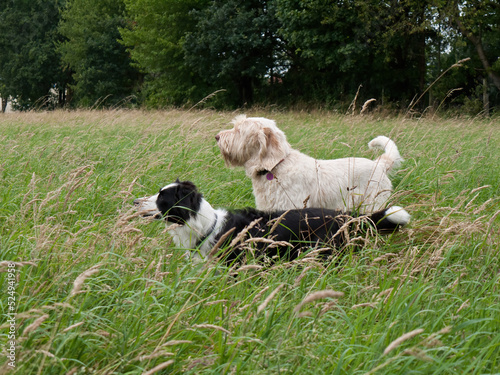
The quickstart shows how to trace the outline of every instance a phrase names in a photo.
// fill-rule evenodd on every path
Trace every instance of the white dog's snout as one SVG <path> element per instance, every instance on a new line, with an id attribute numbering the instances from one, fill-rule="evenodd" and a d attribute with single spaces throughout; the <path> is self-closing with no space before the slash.
<path id="1" fill-rule="evenodd" d="M 156 201 L 158 194 L 151 197 L 145 197 L 134 199 L 133 203 L 137 211 L 144 217 L 152 216 L 155 218 L 161 218 L 161 214 L 156 205 Z"/>
<path id="2" fill-rule="evenodd" d="M 220 138 L 220 136 L 218 133 L 215 137 L 215 140 L 218 142 Z"/>

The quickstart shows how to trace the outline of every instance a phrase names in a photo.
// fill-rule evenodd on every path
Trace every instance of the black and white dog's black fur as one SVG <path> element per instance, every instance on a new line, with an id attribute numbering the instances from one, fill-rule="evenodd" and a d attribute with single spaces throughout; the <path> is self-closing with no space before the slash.
<path id="1" fill-rule="evenodd" d="M 269 238 L 274 241 L 253 241 L 257 257 L 278 257 L 289 260 L 295 259 L 299 254 L 301 249 L 307 249 L 319 246 L 340 248 L 345 243 L 345 237 L 338 231 L 350 218 L 343 212 L 318 208 L 310 208 L 268 213 L 249 208 L 232 211 L 221 209 L 214 209 L 203 197 L 191 181 L 177 181 L 162 188 L 155 196 L 136 199 L 134 203 L 143 216 L 152 216 L 165 219 L 168 224 L 179 224 L 169 231 L 176 245 L 187 250 L 187 256 L 199 260 L 205 260 L 212 249 L 227 232 L 232 230 L 225 240 L 226 247 L 240 232 L 247 230 L 246 235 L 251 238 Z M 366 216 L 378 231 L 393 231 L 409 222 L 410 216 L 402 207 L 395 206 Z M 229 263 L 243 255 L 245 251 L 241 246 L 235 246 L 224 254 L 224 259 Z M 268 242 L 273 242 L 271 247 Z M 225 249 L 223 244 L 220 248 Z"/>

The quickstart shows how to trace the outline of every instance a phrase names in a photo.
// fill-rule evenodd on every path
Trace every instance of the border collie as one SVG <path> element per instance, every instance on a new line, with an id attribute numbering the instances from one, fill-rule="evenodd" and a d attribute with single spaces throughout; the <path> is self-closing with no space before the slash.
<path id="1" fill-rule="evenodd" d="M 223 257 L 228 264 L 241 257 L 251 248 L 257 258 L 279 258 L 290 260 L 297 258 L 302 250 L 320 247 L 329 249 L 325 255 L 332 254 L 334 248 L 340 249 L 347 242 L 344 234 L 346 226 L 351 226 L 352 216 L 339 211 L 319 208 L 294 209 L 286 211 L 264 212 L 251 208 L 247 208 L 231 211 L 223 209 L 215 209 L 206 201 L 191 181 L 177 181 L 160 189 L 159 193 L 150 197 L 136 199 L 134 203 L 142 217 L 151 216 L 158 219 L 164 219 L 171 228 L 167 230 L 172 236 L 176 246 L 187 250 L 186 256 L 198 261 L 205 260 L 220 248 L 227 250 Z M 362 216 L 369 225 L 375 226 L 377 231 L 393 231 L 409 222 L 410 216 L 402 207 L 394 206 L 371 214 Z"/>

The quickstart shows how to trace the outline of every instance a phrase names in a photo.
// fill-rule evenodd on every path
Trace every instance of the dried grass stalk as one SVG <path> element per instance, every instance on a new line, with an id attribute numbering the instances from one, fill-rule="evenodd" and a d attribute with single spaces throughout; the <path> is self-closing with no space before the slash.
<path id="1" fill-rule="evenodd" d="M 487 236 L 492 228 L 494 222 L 498 215 L 500 215 L 500 210 L 496 211 L 498 212 L 495 212 L 488 222 L 488 228 L 486 232 Z"/>
<path id="2" fill-rule="evenodd" d="M 470 191 L 470 194 L 473 194 L 483 189 L 489 188 L 492 186 L 490 185 L 486 185 L 479 187 L 475 188 Z"/>
<path id="3" fill-rule="evenodd" d="M 34 331 L 41 326 L 41 325 L 49 316 L 48 314 L 44 314 L 37 319 L 31 324 L 25 328 L 23 332 L 23 336 L 27 336 L 30 333 Z"/>
<path id="4" fill-rule="evenodd" d="M 112 334 L 109 332 L 102 330 L 99 330 L 95 331 L 96 334 L 103 337 L 112 337 Z"/>
<path id="5" fill-rule="evenodd" d="M 229 247 L 231 247 L 231 248 L 235 246 L 240 242 L 241 242 L 248 232 L 251 229 L 263 219 L 262 217 L 252 221 L 247 227 L 246 225 L 245 229 L 240 232 L 233 240 L 230 244 Z"/>
<path id="6" fill-rule="evenodd" d="M 439 75 L 436 80 L 430 84 L 424 92 L 419 96 L 417 100 L 411 102 L 409 107 L 406 114 L 410 113 L 415 106 L 422 98 L 431 88 L 434 84 L 438 81 L 451 69 L 457 67 L 461 67 L 463 63 L 469 61 L 470 59 L 468 56 L 467 58 L 460 60 L 451 66 Z"/>
<path id="7" fill-rule="evenodd" d="M 148 355 L 144 355 L 142 356 L 136 357 L 136 360 L 141 361 L 153 359 L 162 356 L 172 356 L 175 354 L 173 353 L 161 350 L 158 351 L 156 351 Z"/>
<path id="8" fill-rule="evenodd" d="M 349 106 L 347 111 L 346 114 L 347 115 L 351 109 L 352 108 L 351 116 L 352 114 L 353 116 L 356 108 L 356 103 L 359 93 L 360 89 L 364 86 L 360 85 L 359 86 L 357 90 L 357 91 L 353 100 Z"/>
<path id="9" fill-rule="evenodd" d="M 17 267 L 22 267 L 26 265 L 31 265 L 36 267 L 37 265 L 38 264 L 30 261 L 15 262 L 13 261 L 1 261 L 0 264 L 0 272 L 6 272 L 9 264 L 13 264 Z"/>
<path id="10" fill-rule="evenodd" d="M 451 332 L 452 328 L 451 326 L 447 326 L 445 327 L 436 333 L 436 335 L 438 335 L 447 334 Z"/>
<path id="11" fill-rule="evenodd" d="M 234 232 L 236 228 L 234 227 L 232 228 L 220 237 L 219 241 L 216 243 L 210 251 L 208 255 L 208 259 L 211 259 L 218 251 L 220 247 L 224 242 L 230 234 Z"/>
<path id="12" fill-rule="evenodd" d="M 258 306 L 257 310 L 257 314 L 258 314 L 264 310 L 266 310 L 265 309 L 269 303 L 276 295 L 281 289 L 284 285 L 285 284 L 281 284 L 276 288 L 275 288 L 263 302 L 263 303 Z"/>
<path id="13" fill-rule="evenodd" d="M 216 304 L 222 303 L 226 303 L 230 300 L 225 299 L 221 299 L 221 300 L 212 301 L 208 302 L 205 303 L 205 306 L 215 305 Z"/>
<path id="14" fill-rule="evenodd" d="M 303 204 L 303 209 L 306 209 L 307 207 L 308 202 L 310 199 L 310 195 L 309 195 L 304 199 Z"/>
<path id="15" fill-rule="evenodd" d="M 70 293 L 70 297 L 71 297 L 79 293 L 86 279 L 91 276 L 98 272 L 99 272 L 100 264 L 96 265 L 94 265 L 94 266 L 85 271 L 76 278 L 73 284 L 73 288 L 71 292 Z"/>
<path id="16" fill-rule="evenodd" d="M 263 266 L 257 265 L 246 265 L 239 268 L 235 271 L 236 273 L 248 270 L 260 270 L 264 267 Z"/>
<path id="17" fill-rule="evenodd" d="M 386 355 L 405 341 L 406 341 L 424 332 L 424 329 L 419 328 L 419 329 L 414 330 L 404 334 L 395 340 L 390 343 L 386 348 L 383 353 L 383 355 Z"/>
<path id="18" fill-rule="evenodd" d="M 461 310 L 470 306 L 469 299 L 468 299 L 464 302 L 463 302 L 457 311 L 456 314 L 458 314 Z"/>
<path id="19" fill-rule="evenodd" d="M 50 352 L 46 350 L 41 349 L 39 350 L 35 350 L 36 353 L 40 353 L 45 355 L 51 358 L 56 358 L 56 356 Z"/>
<path id="20" fill-rule="evenodd" d="M 62 332 L 66 332 L 72 329 L 84 324 L 83 320 L 82 322 L 79 322 L 68 327 L 63 330 Z"/>
<path id="21" fill-rule="evenodd" d="M 399 255 L 396 253 L 387 253 L 385 254 L 380 256 L 376 258 L 372 261 L 372 266 L 375 263 L 385 260 L 387 260 L 392 257 L 396 257 Z"/>
<path id="22" fill-rule="evenodd" d="M 308 252 L 307 255 L 307 259 L 315 260 L 319 256 L 326 252 L 332 252 L 333 249 L 328 247 L 320 247 L 322 248 L 317 248 Z"/>
<path id="23" fill-rule="evenodd" d="M 150 370 L 142 373 L 142 375 L 151 375 L 161 370 L 166 368 L 171 365 L 176 361 L 172 360 L 169 360 L 157 366 L 156 366 Z"/>
<path id="24" fill-rule="evenodd" d="M 313 315 L 314 314 L 310 311 L 303 311 L 305 312 L 301 312 L 297 315 L 299 318 L 306 317 L 312 317 Z"/>
<path id="25" fill-rule="evenodd" d="M 322 315 L 329 311 L 338 307 L 338 305 L 336 301 L 332 301 L 334 302 L 328 302 L 324 304 L 320 312 L 320 315 Z"/>
<path id="26" fill-rule="evenodd" d="M 189 340 L 171 340 L 161 345 L 164 346 L 172 346 L 182 344 L 190 344 L 193 342 Z"/>
<path id="27" fill-rule="evenodd" d="M 255 238 L 250 238 L 245 241 L 246 244 L 257 243 L 264 243 L 270 245 L 267 247 L 271 248 L 276 247 L 294 247 L 289 242 L 283 241 L 275 241 L 271 239 L 267 238 L 257 237 L 253 237 Z"/>
<path id="28" fill-rule="evenodd" d="M 423 361 L 427 362 L 431 362 L 432 360 L 432 358 L 426 355 L 425 351 L 424 351 L 418 348 L 409 348 L 411 349 L 407 349 L 402 353 L 413 356 Z"/>
<path id="29" fill-rule="evenodd" d="M 268 226 L 273 220 L 274 222 L 269 232 L 269 234 L 273 233 L 274 231 L 284 218 L 289 212 L 291 210 L 288 210 L 286 211 L 276 219 L 274 219 L 269 222 L 268 221 Z"/>
<path id="30" fill-rule="evenodd" d="M 298 287 L 299 286 L 301 281 L 306 275 L 307 271 L 314 268 L 314 266 L 309 266 L 305 268 L 304 268 L 300 275 L 297 277 L 294 283 L 294 287 Z"/>
<path id="31" fill-rule="evenodd" d="M 256 301 L 260 300 L 261 296 L 269 289 L 269 286 L 264 287 L 261 291 L 259 291 L 253 299 L 252 302 L 252 304 L 256 303 Z"/>
<path id="32" fill-rule="evenodd" d="M 331 290 L 321 290 L 323 291 L 318 291 L 311 294 L 305 297 L 302 302 L 301 302 L 294 308 L 294 312 L 296 312 L 296 313 L 301 310 L 302 306 L 306 304 L 320 299 L 331 298 L 339 298 L 344 296 L 344 294 L 345 293 Z"/>
<path id="33" fill-rule="evenodd" d="M 375 298 L 378 299 L 382 297 L 390 295 L 394 288 L 391 287 L 391 288 L 386 289 L 377 294 L 376 294 Z"/>
<path id="34" fill-rule="evenodd" d="M 365 302 L 367 303 L 362 303 L 354 305 L 350 308 L 354 310 L 355 309 L 363 307 L 367 307 L 376 308 L 377 304 L 378 303 L 369 302 Z"/>
<path id="35" fill-rule="evenodd" d="M 361 111 L 360 110 L 360 114 L 362 114 L 367 110 L 369 105 L 373 102 L 377 100 L 373 98 L 368 100 L 363 104 Z"/>
<path id="36" fill-rule="evenodd" d="M 222 327 L 216 325 L 210 324 L 196 324 L 191 327 L 196 328 L 204 328 L 218 330 L 223 332 L 229 335 L 231 335 L 231 332 L 228 330 Z"/>
<path id="37" fill-rule="evenodd" d="M 219 93 L 227 91 L 226 89 L 219 89 L 208 95 L 198 102 L 188 109 L 187 112 L 191 111 L 193 109 L 199 105 L 204 103 Z"/>
<path id="38" fill-rule="evenodd" d="M 76 310 L 75 309 L 71 304 L 63 302 L 64 303 L 55 303 L 52 305 L 51 306 L 47 305 L 42 306 L 42 309 L 55 310 L 56 310 L 61 307 L 64 309 L 64 308 L 68 308 L 72 310 Z"/>

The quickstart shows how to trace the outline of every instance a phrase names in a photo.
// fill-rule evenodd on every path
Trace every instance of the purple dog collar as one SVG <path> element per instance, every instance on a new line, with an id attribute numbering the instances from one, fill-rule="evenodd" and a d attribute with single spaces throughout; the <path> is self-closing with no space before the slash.
<path id="1" fill-rule="evenodd" d="M 267 180 L 270 181 L 272 181 L 275 177 L 273 173 L 271 171 L 275 169 L 279 164 L 285 160 L 286 159 L 282 159 L 270 170 L 261 170 L 256 173 L 260 176 L 265 175 Z"/>

